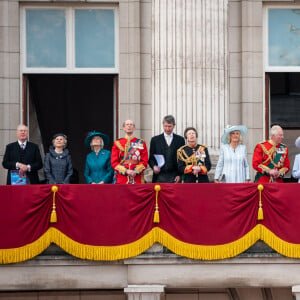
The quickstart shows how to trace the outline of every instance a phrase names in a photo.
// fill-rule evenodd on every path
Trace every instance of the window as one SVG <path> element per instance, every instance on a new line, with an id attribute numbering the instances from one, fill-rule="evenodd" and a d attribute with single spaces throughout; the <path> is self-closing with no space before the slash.
<path id="1" fill-rule="evenodd" d="M 102 8 L 96 7 L 91 8 L 81 7 L 64 7 L 52 8 L 44 7 L 40 8 L 34 7 L 23 7 L 21 13 L 21 31 L 22 35 L 21 44 L 21 59 L 23 72 L 36 73 L 114 73 L 118 73 L 118 38 L 117 9 L 109 7 Z"/>
<path id="2" fill-rule="evenodd" d="M 30 68 L 33 67 L 42 67 L 49 68 L 58 67 L 56 68 L 66 67 L 66 25 L 65 10 L 44 10 L 38 9 L 36 10 L 26 10 L 26 66 Z"/>
<path id="3" fill-rule="evenodd" d="M 265 45 L 265 71 L 274 72 L 300 72 L 300 53 L 299 49 L 300 41 L 300 7 L 287 8 L 283 8 L 276 6 L 272 6 L 265 9 L 265 39 L 264 37 Z"/>
<path id="4" fill-rule="evenodd" d="M 279 124 L 285 128 L 300 128 L 300 121 L 299 117 L 300 113 L 300 88 L 299 84 L 300 80 L 300 73 L 270 73 L 270 97 L 271 119 L 271 124 Z"/>

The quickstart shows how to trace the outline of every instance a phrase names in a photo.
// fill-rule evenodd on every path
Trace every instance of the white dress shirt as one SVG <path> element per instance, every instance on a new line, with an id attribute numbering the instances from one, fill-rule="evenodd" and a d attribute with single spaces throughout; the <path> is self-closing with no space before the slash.
<path id="1" fill-rule="evenodd" d="M 168 145 L 169 147 L 171 145 L 173 138 L 173 133 L 172 133 L 169 135 L 168 136 L 165 132 L 164 135 L 166 142 Z"/>

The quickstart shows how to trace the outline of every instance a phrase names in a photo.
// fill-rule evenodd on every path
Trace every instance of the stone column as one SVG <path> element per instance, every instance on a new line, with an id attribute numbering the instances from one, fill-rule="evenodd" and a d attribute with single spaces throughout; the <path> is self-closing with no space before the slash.
<path id="1" fill-rule="evenodd" d="M 19 84 L 20 77 L 19 72 L 19 64 L 20 48 L 19 41 L 20 37 L 19 24 L 19 0 L 2 0 L 0 3 L 0 129 L 0 158 L 1 162 L 5 149 L 5 145 L 15 140 L 16 136 L 16 126 L 22 121 L 20 118 L 21 114 L 20 107 L 20 93 Z M 2 167 L 0 173 L 0 184 L 5 184 L 6 172 Z"/>
<path id="2" fill-rule="evenodd" d="M 124 291 L 128 296 L 128 300 L 160 300 L 164 294 L 164 285 L 128 285 L 128 287 L 124 289 Z"/>
<path id="3" fill-rule="evenodd" d="M 292 292 L 295 297 L 296 300 L 300 300 L 300 285 L 295 285 L 297 286 L 292 286 Z"/>
<path id="4" fill-rule="evenodd" d="M 154 134 L 161 133 L 162 119 L 166 114 L 173 114 L 177 122 L 177 132 L 181 135 L 187 126 L 195 126 L 199 132 L 199 142 L 206 144 L 212 149 L 218 149 L 220 145 L 220 136 L 227 121 L 228 82 L 227 67 L 227 8 L 228 0 L 204 0 L 200 1 L 194 0 L 190 1 L 180 0 L 173 1 L 161 0 L 152 0 L 152 96 L 153 128 Z"/>
<path id="5" fill-rule="evenodd" d="M 139 137 L 141 125 L 140 121 L 141 109 L 140 96 L 141 98 L 140 89 L 141 65 L 141 44 L 140 11 L 141 9 L 140 4 L 140 0 L 135 1 L 123 0 L 119 4 L 119 33 L 120 37 L 119 44 L 120 49 L 119 64 L 119 110 L 117 113 L 119 117 L 119 136 L 123 136 L 122 124 L 126 119 L 131 119 L 135 122 L 136 128 L 135 134 Z"/>
<path id="6" fill-rule="evenodd" d="M 242 124 L 246 125 L 249 129 L 247 137 L 248 152 L 252 152 L 257 142 L 263 140 L 264 116 L 263 77 L 263 58 L 262 19 L 262 1 L 254 1 L 242 0 L 241 6 L 242 32 L 242 93 L 241 97 L 242 105 Z"/>

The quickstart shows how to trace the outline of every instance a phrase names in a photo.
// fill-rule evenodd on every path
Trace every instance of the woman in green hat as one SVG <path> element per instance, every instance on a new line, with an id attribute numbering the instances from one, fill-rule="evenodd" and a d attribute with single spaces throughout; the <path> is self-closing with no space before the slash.
<path id="1" fill-rule="evenodd" d="M 113 175 L 113 170 L 111 166 L 111 152 L 102 148 L 108 144 L 109 140 L 108 136 L 100 132 L 92 131 L 94 132 L 89 132 L 85 140 L 85 145 L 93 151 L 87 155 L 84 174 L 85 179 L 88 184 L 95 184 L 112 183 Z"/>

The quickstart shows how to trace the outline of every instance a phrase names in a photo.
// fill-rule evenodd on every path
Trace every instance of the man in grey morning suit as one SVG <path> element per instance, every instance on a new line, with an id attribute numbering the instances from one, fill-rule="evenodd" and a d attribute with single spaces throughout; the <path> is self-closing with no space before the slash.
<path id="1" fill-rule="evenodd" d="M 177 167 L 177 150 L 186 143 L 183 137 L 178 135 L 173 132 L 175 125 L 175 118 L 171 115 L 166 115 L 163 120 L 163 127 L 164 131 L 162 134 L 152 137 L 150 144 L 150 151 L 149 164 L 153 171 L 153 176 L 152 183 L 159 182 L 172 183 L 180 181 L 180 178 Z M 165 162 L 163 166 L 159 167 L 155 155 L 160 155 L 164 157 Z"/>

